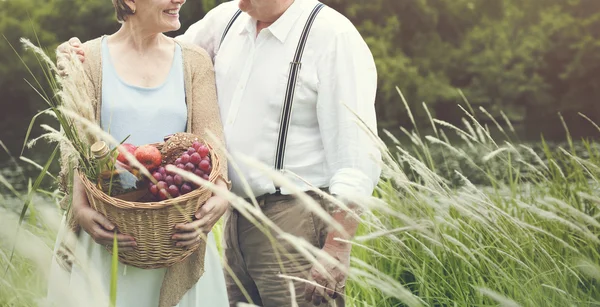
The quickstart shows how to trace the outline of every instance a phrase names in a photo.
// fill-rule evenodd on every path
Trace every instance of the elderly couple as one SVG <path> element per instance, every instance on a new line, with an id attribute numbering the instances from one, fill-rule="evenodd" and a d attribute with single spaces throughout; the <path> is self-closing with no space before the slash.
<path id="1" fill-rule="evenodd" d="M 116 33 L 83 43 L 75 38 L 59 46 L 59 55 L 76 54 L 84 64 L 86 78 L 95 93 L 94 120 L 118 140 L 130 135 L 128 142 L 139 144 L 158 142 L 166 135 L 187 130 L 202 135 L 209 130 L 222 137 L 230 154 L 242 153 L 284 173 L 300 191 L 320 188 L 352 205 L 351 199 L 370 196 L 380 176 L 379 152 L 365 129 L 358 124 L 357 114 L 370 130 L 376 132 L 375 100 L 377 73 L 371 53 L 355 27 L 345 17 L 315 0 L 238 0 L 220 4 L 180 36 L 173 40 L 162 33 L 180 29 L 179 12 L 186 0 L 112 0 L 121 26 Z M 278 241 L 289 253 L 284 256 L 258 227 L 231 207 L 226 200 L 215 195 L 200 208 L 193 223 L 177 226 L 174 244 L 185 246 L 198 241 L 200 231 L 208 234 L 208 249 L 216 247 L 210 228 L 229 210 L 223 233 L 224 266 L 216 253 L 206 252 L 206 258 L 189 257 L 182 263 L 166 269 L 143 269 L 119 267 L 117 307 L 173 306 L 186 307 L 236 306 L 238 302 L 271 307 L 324 305 L 342 306 L 347 271 L 339 268 L 349 266 L 351 246 L 336 238 L 347 239 L 356 232 L 359 223 L 343 210 L 329 211 L 332 217 L 346 229 L 344 233 L 331 229 L 288 190 L 254 167 L 237 162 L 235 171 L 232 165 L 217 183 L 247 199 L 247 186 L 259 201 L 261 211 L 283 231 L 306 240 L 342 263 L 339 267 L 320 259 L 327 273 L 320 270 L 289 242 Z M 72 222 L 81 228 L 76 247 L 84 252 L 102 278 L 92 286 L 75 263 L 69 273 L 69 288 L 81 294 L 101 286 L 108 294 L 111 258 L 102 246 L 112 243 L 114 225 L 90 207 L 80 182 L 73 180 Z M 135 248 L 135 238 L 119 233 L 117 242 L 121 250 Z M 285 274 L 314 282 L 294 281 L 292 288 L 288 280 L 280 278 L 283 267 Z M 321 206 L 328 207 L 326 199 L 308 192 Z M 204 265 L 204 274 L 199 273 L 198 266 Z"/>

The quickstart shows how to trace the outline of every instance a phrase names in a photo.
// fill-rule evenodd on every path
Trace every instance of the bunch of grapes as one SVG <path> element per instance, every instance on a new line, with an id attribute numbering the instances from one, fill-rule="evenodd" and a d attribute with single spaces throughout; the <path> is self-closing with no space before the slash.
<path id="1" fill-rule="evenodd" d="M 159 200 L 164 200 L 168 198 L 174 198 L 188 193 L 199 187 L 191 182 L 184 180 L 182 176 L 166 171 L 165 167 L 160 166 L 152 175 L 158 184 L 150 183 L 149 188 L 150 192 Z M 209 180 L 209 176 L 212 169 L 212 165 L 209 153 L 209 149 L 205 145 L 195 141 L 190 148 L 174 161 L 174 166 L 192 173 L 206 180 Z"/>

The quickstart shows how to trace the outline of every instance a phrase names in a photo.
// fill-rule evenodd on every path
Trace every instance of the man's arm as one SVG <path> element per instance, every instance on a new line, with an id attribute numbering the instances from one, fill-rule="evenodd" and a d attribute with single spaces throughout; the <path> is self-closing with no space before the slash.
<path id="1" fill-rule="evenodd" d="M 318 121 L 326 155 L 326 159 L 330 169 L 333 173 L 329 186 L 330 192 L 355 209 L 360 205 L 360 200 L 369 197 L 378 181 L 381 171 L 379 163 L 381 156 L 376 144 L 366 129 L 371 130 L 376 136 L 377 132 L 376 116 L 374 107 L 377 83 L 377 74 L 375 64 L 370 50 L 357 30 L 337 34 L 326 49 L 318 63 L 318 74 L 319 82 L 317 108 Z M 335 239 L 349 240 L 355 235 L 359 222 L 352 214 L 342 210 L 337 210 L 332 213 L 333 219 L 344 227 L 345 234 L 333 229 L 328 234 L 323 251 L 339 261 L 336 265 L 320 259 L 327 272 L 320 272 L 315 265 L 311 271 L 311 278 L 322 287 L 307 284 L 305 298 L 317 305 L 324 299 L 325 294 L 332 298 L 343 292 L 350 260 L 351 245 Z M 361 121 L 367 127 L 362 127 Z"/>
<path id="2" fill-rule="evenodd" d="M 329 186 L 330 192 L 350 202 L 357 197 L 366 197 L 370 196 L 379 179 L 381 171 L 379 163 L 381 156 L 376 144 L 372 139 L 371 133 L 377 134 L 377 128 L 375 108 L 375 100 L 377 85 L 377 73 L 373 57 L 368 47 L 358 32 L 354 30 L 337 34 L 333 39 L 318 63 L 318 75 L 319 83 L 318 90 L 317 113 L 320 130 L 323 141 L 328 166 L 333 173 Z"/>

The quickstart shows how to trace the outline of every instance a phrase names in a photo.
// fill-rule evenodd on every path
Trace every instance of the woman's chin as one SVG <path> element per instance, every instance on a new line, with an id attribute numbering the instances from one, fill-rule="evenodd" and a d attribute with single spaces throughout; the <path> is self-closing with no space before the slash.
<path id="1" fill-rule="evenodd" d="M 181 24 L 179 22 L 177 23 L 172 23 L 164 27 L 163 28 L 161 32 L 164 33 L 176 31 L 180 29 L 181 28 Z"/>

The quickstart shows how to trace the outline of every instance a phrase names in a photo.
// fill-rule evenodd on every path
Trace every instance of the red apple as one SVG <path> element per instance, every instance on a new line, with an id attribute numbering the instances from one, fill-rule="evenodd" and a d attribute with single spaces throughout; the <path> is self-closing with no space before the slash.
<path id="1" fill-rule="evenodd" d="M 134 154 L 136 159 L 149 170 L 152 170 L 159 167 L 162 162 L 162 156 L 160 152 L 156 147 L 149 145 L 142 145 L 135 150 Z"/>
<path id="2" fill-rule="evenodd" d="M 138 147 L 134 145 L 129 143 L 124 143 L 118 147 L 119 154 L 117 158 L 118 161 L 124 164 L 129 165 L 124 153 L 122 152 L 126 151 L 134 155 L 135 151 L 137 148 Z"/>

